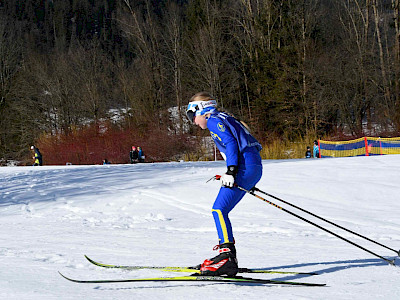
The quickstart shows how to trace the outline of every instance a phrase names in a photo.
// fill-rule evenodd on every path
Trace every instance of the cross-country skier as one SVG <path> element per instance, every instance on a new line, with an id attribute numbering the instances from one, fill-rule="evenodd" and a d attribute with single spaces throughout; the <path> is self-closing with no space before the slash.
<path id="1" fill-rule="evenodd" d="M 40 152 L 38 148 L 33 145 L 32 144 L 31 149 L 32 150 L 34 157 L 33 155 L 33 159 L 34 161 L 33 166 L 42 166 L 43 164 L 42 158 L 42 154 Z"/>
<path id="2" fill-rule="evenodd" d="M 319 154 L 319 147 L 318 142 L 316 139 L 314 142 L 313 150 L 313 154 L 314 158 L 318 158 L 320 157 Z"/>
<path id="3" fill-rule="evenodd" d="M 233 276 L 237 274 L 238 270 L 238 266 L 231 224 L 228 215 L 231 210 L 235 207 L 245 194 L 245 192 L 233 186 L 236 184 L 248 190 L 254 187 L 260 179 L 262 175 L 262 167 L 261 158 L 259 152 L 262 148 L 258 141 L 250 134 L 248 127 L 234 117 L 218 110 L 216 101 L 208 92 L 201 92 L 194 95 L 189 102 L 186 114 L 190 121 L 203 129 L 209 129 L 211 135 L 217 147 L 226 161 L 227 167 L 227 172 L 220 177 L 222 186 L 212 208 L 212 212 L 215 222 L 219 239 L 219 255 L 213 258 L 205 260 L 201 265 L 200 270 L 203 275 L 224 275 Z"/>

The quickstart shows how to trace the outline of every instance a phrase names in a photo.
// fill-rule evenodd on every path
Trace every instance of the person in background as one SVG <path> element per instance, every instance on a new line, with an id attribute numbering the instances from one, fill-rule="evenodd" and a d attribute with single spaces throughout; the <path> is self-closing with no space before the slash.
<path id="1" fill-rule="evenodd" d="M 130 157 L 130 163 L 133 164 L 138 162 L 138 154 L 137 150 L 135 146 L 132 146 L 132 148 L 129 155 Z"/>
<path id="2" fill-rule="evenodd" d="M 307 146 L 307 150 L 305 154 L 305 158 L 311 158 L 312 156 L 310 146 Z"/>
<path id="3" fill-rule="evenodd" d="M 42 156 L 38 148 L 33 145 L 31 146 L 31 150 L 34 154 L 33 158 L 34 162 L 33 166 L 41 166 L 43 165 Z"/>
<path id="4" fill-rule="evenodd" d="M 106 159 L 103 159 L 103 165 L 107 165 L 111 163 L 107 160 L 109 159 L 104 158 Z"/>
<path id="5" fill-rule="evenodd" d="M 238 265 L 234 238 L 231 223 L 228 215 L 244 196 L 245 192 L 236 187 L 235 184 L 249 190 L 253 188 L 261 178 L 262 174 L 262 163 L 260 153 L 259 153 L 262 148 L 259 142 L 251 135 L 247 126 L 236 118 L 228 114 L 217 109 L 217 101 L 207 92 L 201 92 L 194 95 L 189 102 L 186 113 L 189 121 L 203 129 L 208 129 L 217 147 L 226 161 L 227 170 L 221 177 L 221 187 L 212 208 L 212 214 L 214 218 L 219 239 L 219 244 L 214 248 L 219 250 L 219 255 L 205 260 L 202 264 L 198 266 L 202 275 L 210 276 L 221 275 L 235 276 L 238 271 Z"/>
<path id="6" fill-rule="evenodd" d="M 318 141 L 316 140 L 314 141 L 313 152 L 313 156 L 314 158 L 318 158 L 320 157 L 319 154 L 319 150 Z"/>
<path id="7" fill-rule="evenodd" d="M 144 153 L 141 147 L 138 147 L 138 157 L 139 163 L 143 163 L 145 158 Z"/>

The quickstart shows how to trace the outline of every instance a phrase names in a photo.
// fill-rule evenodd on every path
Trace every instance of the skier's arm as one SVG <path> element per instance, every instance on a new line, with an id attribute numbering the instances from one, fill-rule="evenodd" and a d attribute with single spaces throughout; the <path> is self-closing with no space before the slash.
<path id="1" fill-rule="evenodd" d="M 226 157 L 227 166 L 232 166 L 230 165 L 238 166 L 239 149 L 238 144 L 236 139 L 231 132 L 230 129 L 225 126 L 223 122 L 216 118 L 215 118 L 209 120 L 207 124 L 208 128 L 212 133 L 215 141 L 216 139 L 217 147 L 219 143 L 223 145 L 225 149 L 223 151 Z"/>
<path id="2" fill-rule="evenodd" d="M 232 187 L 234 183 L 234 180 L 238 170 L 238 166 L 239 148 L 236 138 L 232 134 L 228 128 L 222 122 L 217 119 L 213 119 L 208 122 L 208 128 L 214 136 L 214 140 L 218 140 L 217 147 L 219 142 L 224 145 L 225 149 L 225 153 L 227 166 L 227 172 L 221 176 L 221 181 L 222 185 Z"/>

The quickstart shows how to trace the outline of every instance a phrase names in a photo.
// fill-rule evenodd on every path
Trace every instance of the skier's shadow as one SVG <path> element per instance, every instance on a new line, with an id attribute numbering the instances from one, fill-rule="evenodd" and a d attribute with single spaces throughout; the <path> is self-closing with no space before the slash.
<path id="1" fill-rule="evenodd" d="M 236 285 L 245 286 L 258 286 L 262 285 L 266 287 L 270 287 L 272 285 L 256 283 L 234 282 L 214 282 L 210 281 L 205 283 L 197 282 L 189 282 L 186 284 L 179 284 L 178 282 L 174 284 L 165 284 L 159 283 L 146 286 L 139 286 L 137 285 L 133 287 L 132 286 L 128 287 L 118 287 L 112 288 L 101 286 L 97 286 L 93 289 L 100 290 L 112 291 L 129 290 L 144 290 L 151 289 L 149 290 L 162 289 L 178 288 L 187 287 L 205 287 L 213 285 L 224 284 Z"/>
<path id="2" fill-rule="evenodd" d="M 271 267 L 267 267 L 264 269 L 275 270 L 279 270 L 290 269 L 291 271 L 296 268 L 315 266 L 318 267 L 323 267 L 318 270 L 310 271 L 319 275 L 337 272 L 345 269 L 376 266 L 389 266 L 388 263 L 380 259 L 360 259 L 358 260 L 345 260 L 341 261 L 321 262 L 305 263 L 288 265 Z M 275 278 L 278 280 L 291 280 L 301 278 L 309 277 L 314 275 L 302 274 L 295 274 L 291 275 L 287 275 L 283 277 Z M 399 266 L 400 258 L 396 257 L 390 259 L 395 259 L 396 266 Z"/>

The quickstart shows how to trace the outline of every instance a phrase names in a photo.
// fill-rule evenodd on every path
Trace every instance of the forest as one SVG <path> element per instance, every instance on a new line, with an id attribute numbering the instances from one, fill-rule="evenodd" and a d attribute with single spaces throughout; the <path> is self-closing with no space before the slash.
<path id="1" fill-rule="evenodd" d="M 197 142 L 191 138 L 207 134 L 187 126 L 184 111 L 191 96 L 200 91 L 208 91 L 217 98 L 219 106 L 245 121 L 259 140 L 266 145 L 272 141 L 326 138 L 353 138 L 365 135 L 388 137 L 400 135 L 400 33 L 399 0 L 101 0 L 0 0 L 0 160 L 22 160 L 28 158 L 30 145 L 37 143 L 46 154 L 49 163 L 92 163 L 106 155 L 116 162 L 123 162 L 131 145 L 141 143 L 153 161 L 163 161 L 192 153 Z M 92 147 L 101 150 L 98 157 L 90 156 Z M 62 158 L 61 154 L 76 152 L 75 158 Z M 121 113 L 117 120 L 109 113 L 115 109 Z M 171 108 L 176 108 L 179 113 L 171 119 Z M 89 156 L 83 160 L 82 152 Z"/>

